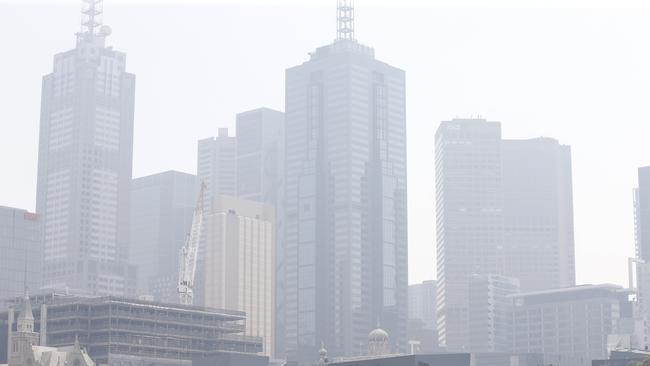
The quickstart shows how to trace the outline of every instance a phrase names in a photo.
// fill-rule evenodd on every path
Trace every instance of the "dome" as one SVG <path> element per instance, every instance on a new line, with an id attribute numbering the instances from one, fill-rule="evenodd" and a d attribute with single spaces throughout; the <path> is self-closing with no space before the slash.
<path id="1" fill-rule="evenodd" d="M 388 341 L 389 337 L 388 333 L 384 330 L 380 328 L 377 328 L 370 332 L 368 338 L 370 342 L 384 342 Z"/>

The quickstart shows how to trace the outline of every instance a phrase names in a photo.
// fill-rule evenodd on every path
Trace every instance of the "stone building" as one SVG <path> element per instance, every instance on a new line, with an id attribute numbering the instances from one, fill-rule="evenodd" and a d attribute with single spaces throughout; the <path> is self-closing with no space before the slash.
<path id="1" fill-rule="evenodd" d="M 95 364 L 84 349 L 81 348 L 77 338 L 73 346 L 53 347 L 40 346 L 39 333 L 34 331 L 34 317 L 29 297 L 26 296 L 19 316 L 17 320 L 17 331 L 11 335 L 9 342 L 10 346 L 8 352 L 8 366 L 95 366 Z"/>

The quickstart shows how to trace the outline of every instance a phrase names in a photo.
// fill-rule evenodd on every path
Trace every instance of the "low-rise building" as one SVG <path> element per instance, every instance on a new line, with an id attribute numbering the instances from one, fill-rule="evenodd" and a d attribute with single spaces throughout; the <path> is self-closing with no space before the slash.
<path id="1" fill-rule="evenodd" d="M 627 292 L 619 286 L 604 284 L 600 285 L 587 285 L 551 290 L 518 294 L 513 296 L 514 306 L 513 325 L 513 345 L 515 353 L 544 353 L 544 364 L 563 366 L 588 366 L 596 359 L 606 359 L 608 355 L 608 336 L 619 333 L 619 325 L 627 299 Z"/>

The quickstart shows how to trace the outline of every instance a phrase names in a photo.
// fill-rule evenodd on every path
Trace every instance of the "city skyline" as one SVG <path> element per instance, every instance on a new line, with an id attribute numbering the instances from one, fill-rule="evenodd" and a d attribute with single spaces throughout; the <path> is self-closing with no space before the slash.
<path id="1" fill-rule="evenodd" d="M 600 282 L 609 282 L 624 283 L 626 274 L 625 269 L 626 263 L 625 258 L 633 255 L 633 227 L 631 203 L 631 191 L 635 181 L 636 167 L 647 165 L 650 157 L 642 154 L 637 161 L 625 163 L 635 167 L 624 173 L 629 179 L 622 183 L 622 179 L 613 183 L 610 177 L 602 177 L 606 183 L 600 184 L 592 182 L 588 186 L 581 174 L 577 176 L 574 184 L 575 196 L 576 228 L 576 245 L 577 251 L 576 256 L 578 264 L 578 283 L 589 282 L 595 283 Z M 489 102 L 484 102 L 483 108 L 477 108 L 492 120 L 497 120 L 503 123 L 506 138 L 530 138 L 545 135 L 551 136 L 559 139 L 561 143 L 574 146 L 574 169 L 577 171 L 585 169 L 585 165 L 590 168 L 589 153 L 602 157 L 592 150 L 581 148 L 580 140 L 574 137 L 571 132 L 564 132 L 560 127 L 554 134 L 552 126 L 557 127 L 558 121 L 548 121 L 549 126 L 544 127 L 542 123 L 524 127 L 519 126 L 520 121 L 516 118 L 509 117 L 508 112 L 504 107 L 493 107 L 493 113 L 489 113 L 491 108 L 485 106 Z M 156 163 L 152 163 L 151 154 L 159 153 L 168 141 L 164 135 L 159 135 L 151 129 L 153 125 L 149 125 L 145 116 L 151 116 L 151 101 L 149 101 L 149 112 L 145 106 L 144 112 L 140 111 L 141 107 L 140 98 L 136 110 L 136 134 L 146 132 L 154 132 L 153 140 L 160 138 L 159 145 L 154 142 L 142 145 L 142 139 L 139 143 L 136 136 L 135 148 L 135 177 L 173 169 L 193 172 L 194 163 L 191 158 L 183 161 L 168 157 Z M 434 259 L 433 254 L 433 230 L 426 224 L 425 219 L 417 219 L 412 223 L 410 239 L 411 243 L 410 249 L 416 253 L 412 255 L 412 266 L 414 262 L 417 269 L 412 270 L 409 282 L 416 283 L 426 279 L 433 278 Z M 600 222 L 597 216 L 588 220 L 584 219 L 582 215 L 591 207 L 588 201 L 593 199 L 596 193 L 607 188 L 611 184 L 618 188 L 615 195 L 610 191 L 606 191 L 620 201 L 613 206 L 617 208 L 611 216 L 621 217 L 615 226 L 605 229 L 605 234 L 598 245 L 592 244 L 589 238 L 595 239 L 586 232 L 589 227 L 604 227 L 596 223 Z M 333 13 L 330 9 L 324 13 L 317 11 L 309 13 L 325 25 L 316 24 L 312 27 L 324 28 L 316 31 L 317 37 L 304 37 L 308 39 L 302 43 L 290 45 L 293 53 L 285 57 L 293 59 L 289 62 L 282 62 L 283 67 L 277 68 L 276 73 L 281 74 L 282 70 L 305 59 L 304 52 L 333 38 Z M 105 23 L 111 25 L 116 30 L 110 43 L 129 54 L 129 71 L 139 75 L 138 92 L 143 85 L 143 81 L 140 75 L 144 69 L 142 65 L 138 67 L 133 65 L 133 59 L 138 57 L 136 48 L 123 38 L 129 28 L 118 22 L 120 12 L 119 5 L 112 8 L 109 1 L 106 5 Z M 223 111 L 217 113 L 218 118 L 211 118 L 203 116 L 195 118 L 196 120 L 205 121 L 202 125 L 205 130 L 191 133 L 193 137 L 192 145 L 187 152 L 183 151 L 180 155 L 186 154 L 192 156 L 195 151 L 194 147 L 198 139 L 207 136 L 215 135 L 218 126 L 233 126 L 236 113 L 241 112 L 251 108 L 240 108 L 242 103 L 235 103 L 234 107 L 230 106 Z M 36 186 L 30 182 L 22 181 L 14 183 L 12 178 L 12 186 L 22 186 L 24 191 L 28 191 L 23 198 L 21 193 L 16 194 L 12 191 L 3 187 L 0 193 L 7 196 L 2 198 L 5 205 L 20 207 L 32 210 L 33 198 L 35 192 L 34 188 L 23 188 Z M 361 38 L 365 43 L 372 44 L 378 51 L 379 58 L 387 60 L 389 63 L 399 65 L 408 71 L 407 75 L 414 76 L 414 70 L 393 54 L 389 57 L 384 56 L 391 53 L 390 47 L 370 36 L 373 32 L 374 28 L 359 26 Z M 411 208 L 411 217 L 417 217 L 422 216 L 427 219 L 432 218 L 433 206 L 429 204 L 423 206 L 431 206 L 427 209 L 422 209 L 420 201 L 428 201 L 427 196 L 433 194 L 433 184 L 426 185 L 418 183 L 415 190 L 410 189 L 409 203 L 413 204 L 417 207 Z M 433 130 L 439 121 L 453 117 L 453 115 L 439 115 L 443 112 L 432 112 L 436 109 L 435 102 L 430 115 L 421 113 L 422 109 L 409 108 L 409 125 L 427 123 L 427 130 Z M 272 101 L 263 101 L 264 97 L 257 95 L 245 104 L 249 107 L 254 107 L 256 103 L 280 109 L 285 109 L 276 101 L 284 98 L 281 89 L 281 81 L 273 87 L 278 95 L 267 99 Z M 433 165 L 433 152 L 429 150 L 428 154 L 419 154 L 417 159 L 410 158 L 409 164 L 410 170 L 419 169 L 426 165 Z M 581 266 L 586 265 L 588 261 L 594 263 L 594 267 L 602 266 L 604 263 L 613 265 L 618 269 L 616 272 L 604 273 L 598 276 L 594 269 L 590 271 L 583 268 L 581 273 Z M 359 14 L 363 15 L 359 20 L 360 24 L 372 24 L 370 12 L 373 11 L 382 14 L 382 9 L 374 9 L 370 6 L 365 10 L 360 10 Z M 177 131 L 184 125 L 170 120 L 174 115 L 169 118 L 163 118 L 162 130 Z M 56 39 L 67 40 L 68 44 L 62 48 L 58 45 L 54 53 L 70 47 L 71 33 L 57 31 L 55 35 Z M 74 25 L 78 23 L 78 17 L 73 19 L 73 22 L 67 22 L 57 16 L 52 18 L 57 20 L 58 27 L 69 27 L 73 30 Z M 61 7 L 61 12 L 71 13 L 65 17 L 72 18 L 78 15 L 73 6 L 68 7 Z M 30 68 L 29 73 L 38 75 L 47 73 L 47 69 L 40 68 L 36 70 Z M 598 251 L 602 252 L 601 256 L 606 258 L 589 256 L 594 252 L 584 247 L 593 247 Z M 31 92 L 30 94 L 31 105 L 37 105 L 38 95 Z M 456 113 L 465 114 L 477 113 L 476 110 L 466 111 L 457 109 Z M 416 153 L 428 150 L 420 145 L 414 149 Z M 426 258 L 424 260 L 413 262 L 413 255 Z M 434 138 L 431 133 L 428 137 L 431 144 Z M 252 61 L 256 65 L 260 63 L 260 58 Z M 432 179 L 428 177 L 422 180 L 432 183 Z M 544 106 L 544 101 L 540 100 L 536 104 Z M 623 146 L 621 148 L 634 149 L 635 144 L 631 144 L 632 148 Z M 409 88 L 409 96 L 413 95 L 413 89 Z M 33 171 L 35 171 L 35 163 L 30 163 Z M 36 144 L 31 144 L 31 150 L 35 149 Z M 609 196 L 598 198 L 609 200 Z M 428 234 L 422 233 L 427 230 L 432 232 Z M 145 86 L 146 90 L 150 90 L 151 86 Z M 6 93 L 4 88 L 0 88 L 2 93 Z M 49 61 L 51 54 L 44 59 Z M 121 39 L 115 38 L 122 33 Z M 148 148 L 151 152 L 141 151 Z M 152 114 L 160 113 L 164 114 L 164 110 Z M 30 141 L 34 142 L 34 137 L 30 137 Z M 410 149 L 409 153 L 413 155 L 414 151 Z M 532 119 L 541 118 L 533 115 Z M 647 156 L 644 163 L 642 156 Z M 301 44 L 307 44 L 307 47 L 302 47 Z M 620 131 L 614 131 L 611 133 L 620 133 Z M 34 121 L 35 129 L 38 124 Z M 301 52 L 297 57 L 296 52 Z M 38 64 L 43 64 L 41 59 Z M 438 115 L 442 118 L 435 119 Z M 220 49 L 216 45 L 214 49 Z M 408 79 L 406 85 L 410 85 Z M 409 132 L 409 138 L 413 134 Z M 267 91 L 260 94 L 270 93 Z M 417 72 L 416 76 L 422 74 Z M 6 119 L 17 119 L 6 117 Z M 613 252 L 624 252 L 619 254 Z M 255 76 L 250 78 L 255 80 Z M 448 88 L 448 84 L 443 84 Z M 452 94 L 457 94 L 457 90 Z M 25 123 L 28 121 L 20 120 Z M 595 177 L 587 175 L 586 177 Z M 585 191 L 589 192 L 588 196 Z M 642 62 L 638 60 L 634 62 Z M 418 98 L 422 98 L 421 94 Z M 411 178 L 411 182 L 415 179 Z M 413 234 L 414 230 L 417 234 Z"/>

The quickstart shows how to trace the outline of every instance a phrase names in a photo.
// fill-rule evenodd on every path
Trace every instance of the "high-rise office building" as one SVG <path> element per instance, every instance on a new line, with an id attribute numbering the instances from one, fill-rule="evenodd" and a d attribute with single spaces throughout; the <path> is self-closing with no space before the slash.
<path id="1" fill-rule="evenodd" d="M 507 353 L 512 351 L 512 301 L 511 296 L 519 292 L 520 287 L 518 279 L 497 275 L 488 274 L 484 275 L 472 275 L 469 282 L 469 298 L 468 307 L 469 329 L 469 347 L 472 352 L 488 352 Z"/>
<path id="2" fill-rule="evenodd" d="M 247 315 L 246 334 L 250 336 L 263 337 L 264 353 L 269 356 L 274 354 L 275 344 L 274 324 L 275 314 L 275 235 L 274 210 L 273 206 L 229 196 L 214 197 L 205 213 L 205 271 L 204 286 L 205 305 L 209 307 L 242 311 Z"/>
<path id="3" fill-rule="evenodd" d="M 218 128 L 218 136 L 199 140 L 198 144 L 197 175 L 200 183 L 204 183 L 206 186 L 205 196 L 206 204 L 213 198 L 220 195 L 224 195 L 237 196 L 237 142 L 236 137 L 228 135 L 228 128 Z"/>
<path id="4" fill-rule="evenodd" d="M 25 290 L 33 292 L 40 289 L 42 280 L 41 273 L 41 220 L 37 214 L 20 209 L 0 206 L 0 302 L 5 299 L 15 298 L 24 294 Z"/>
<path id="5" fill-rule="evenodd" d="M 532 291 L 572 286 L 575 282 L 571 165 L 570 147 L 559 144 L 555 139 L 542 138 L 526 140 L 501 140 L 500 123 L 477 119 L 456 119 L 442 122 L 436 134 L 436 201 L 439 326 L 440 344 L 451 350 L 463 350 L 470 346 L 468 315 L 469 281 L 471 275 L 501 275 L 519 279 L 521 291 Z"/>
<path id="6" fill-rule="evenodd" d="M 276 206 L 281 190 L 283 178 L 282 166 L 284 161 L 284 113 L 267 108 L 261 108 L 237 114 L 236 121 L 237 163 L 237 196 L 244 199 L 267 203 Z"/>
<path id="7" fill-rule="evenodd" d="M 373 49 L 355 41 L 353 29 L 353 9 L 349 1 L 338 1 L 338 35 L 335 41 L 312 52 L 309 61 L 286 70 L 285 133 L 286 138 L 284 230 L 281 280 L 284 284 L 282 317 L 285 349 L 279 352 L 289 357 L 312 361 L 323 341 L 331 355 L 355 355 L 367 346 L 369 332 L 379 325 L 390 333 L 391 351 L 406 351 L 407 283 L 407 231 L 405 117 L 405 78 L 404 71 L 377 60 Z"/>
<path id="8" fill-rule="evenodd" d="M 537 138 L 526 140 L 502 140 L 502 166 L 504 231 L 504 244 L 509 259 L 505 264 L 505 274 L 519 279 L 522 291 L 526 292 L 571 286 L 575 286 L 575 261 L 574 248 L 571 151 L 569 146 L 559 144 L 557 140 L 549 138 Z"/>
<path id="9" fill-rule="evenodd" d="M 437 269 L 438 289 L 438 328 L 440 345 L 451 351 L 469 349 L 468 328 L 468 308 L 469 282 L 471 274 L 504 274 L 505 256 L 503 249 L 503 202 L 501 164 L 501 128 L 499 122 L 489 122 L 483 119 L 456 119 L 442 122 L 435 135 Z"/>
<path id="10" fill-rule="evenodd" d="M 157 302 L 177 303 L 179 299 L 176 287 L 178 276 L 179 250 L 184 244 L 190 230 L 194 209 L 197 203 L 198 182 L 195 175 L 174 171 L 170 171 L 133 179 L 131 190 L 131 241 L 130 262 L 138 267 L 138 295 L 152 295 Z"/>
<path id="11" fill-rule="evenodd" d="M 135 282 L 135 270 L 127 264 L 129 232 L 129 196 L 132 172 L 135 76 L 126 72 L 126 55 L 106 45 L 106 39 L 112 30 L 107 26 L 100 26 L 101 0 L 85 0 L 83 29 L 78 35 L 75 49 L 55 55 L 53 72 L 43 77 L 41 109 L 37 195 L 37 211 L 43 218 L 44 241 L 43 256 L 45 285 L 58 288 L 74 288 L 98 294 L 121 294 L 132 293 Z"/>

